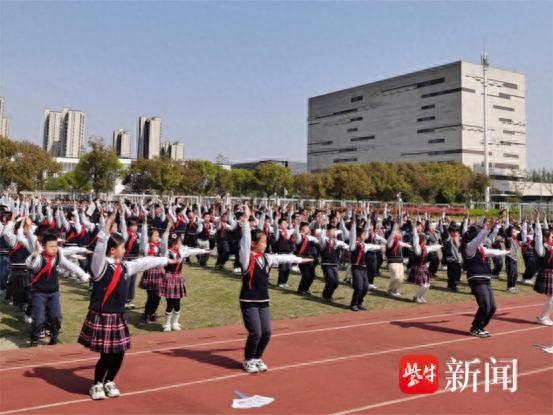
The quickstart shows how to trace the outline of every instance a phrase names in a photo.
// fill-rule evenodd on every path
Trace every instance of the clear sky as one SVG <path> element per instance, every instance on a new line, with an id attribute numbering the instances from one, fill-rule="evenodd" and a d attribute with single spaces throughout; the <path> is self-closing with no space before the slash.
<path id="1" fill-rule="evenodd" d="M 0 95 L 5 97 L 5 111 L 11 121 L 11 136 L 41 144 L 43 111 L 47 108 L 60 109 L 65 106 L 86 111 L 85 137 L 98 134 L 110 142 L 112 129 L 129 129 L 135 141 L 137 116 L 142 115 L 161 116 L 163 137 L 185 142 L 186 157 L 213 159 L 220 153 L 235 161 L 270 156 L 301 160 L 306 158 L 307 97 L 457 60 L 478 62 L 485 38 L 492 65 L 526 74 L 528 164 L 530 168 L 553 167 L 553 2 L 335 2 L 209 2 L 12 2 L 1 0 L 0 7 Z"/>

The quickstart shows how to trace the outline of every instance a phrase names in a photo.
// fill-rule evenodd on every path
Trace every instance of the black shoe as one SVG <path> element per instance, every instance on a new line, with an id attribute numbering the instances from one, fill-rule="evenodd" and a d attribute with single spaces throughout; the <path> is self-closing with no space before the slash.
<path id="1" fill-rule="evenodd" d="M 51 345 L 55 345 L 59 343 L 59 340 L 57 336 L 52 336 L 48 344 Z"/>
<path id="2" fill-rule="evenodd" d="M 34 340 L 31 340 L 30 345 L 30 347 L 37 347 L 39 345 L 38 341 Z"/>
<path id="3" fill-rule="evenodd" d="M 355 305 L 353 306 L 351 306 L 351 310 L 355 312 L 360 311 L 359 307 Z"/>
<path id="4" fill-rule="evenodd" d="M 146 324 L 149 323 L 149 322 L 151 318 L 149 315 L 145 314 L 142 317 L 142 322 Z"/>

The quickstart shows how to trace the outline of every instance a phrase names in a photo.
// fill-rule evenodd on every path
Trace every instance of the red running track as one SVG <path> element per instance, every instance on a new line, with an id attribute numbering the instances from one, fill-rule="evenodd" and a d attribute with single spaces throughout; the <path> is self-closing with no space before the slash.
<path id="1" fill-rule="evenodd" d="M 501 298 L 497 313 L 489 328 L 495 336 L 484 340 L 466 335 L 476 306 L 471 302 L 442 305 L 423 305 L 379 312 L 360 312 L 274 322 L 272 339 L 264 359 L 271 366 L 268 373 L 249 375 L 239 369 L 245 332 L 242 327 L 236 326 L 140 336 L 133 337 L 133 348 L 127 354 L 117 382 L 123 394 L 119 398 L 92 402 L 87 396 L 97 356 L 78 345 L 66 345 L 9 351 L 0 354 L 0 415 L 12 413 L 48 414 L 191 413 L 217 413 L 236 412 L 230 406 L 235 391 L 274 397 L 275 401 L 266 407 L 246 410 L 250 413 L 388 413 L 392 414 L 497 413 L 553 414 L 553 357 L 533 345 L 553 345 L 553 329 L 535 324 L 535 315 L 546 298 L 537 295 Z M 518 358 L 518 391 L 514 393 L 502 391 L 496 386 L 489 392 L 439 392 L 429 395 L 405 395 L 398 388 L 398 361 L 404 354 L 433 354 L 443 363 L 451 357 L 464 360 L 498 358 Z M 439 385 L 446 385 L 442 370 Z"/>

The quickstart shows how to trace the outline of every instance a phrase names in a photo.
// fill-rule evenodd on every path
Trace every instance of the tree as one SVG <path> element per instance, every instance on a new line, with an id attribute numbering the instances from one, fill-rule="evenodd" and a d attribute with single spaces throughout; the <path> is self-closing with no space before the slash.
<path id="1" fill-rule="evenodd" d="M 4 138 L 0 137 L 0 187 L 8 187 L 12 185 L 16 186 L 18 191 L 42 190 L 44 186 L 49 178 L 61 171 L 61 166 L 53 160 L 49 154 L 38 146 L 28 142 L 17 142 Z"/>
<path id="2" fill-rule="evenodd" d="M 52 191 L 80 192 L 78 191 L 86 192 L 91 189 L 82 188 L 78 182 L 75 176 L 75 172 L 71 171 L 59 176 L 50 178 L 46 183 L 45 190 Z"/>
<path id="3" fill-rule="evenodd" d="M 221 168 L 206 160 L 189 160 L 184 163 L 183 167 L 183 180 L 180 187 L 185 194 L 197 194 L 208 195 L 216 192 L 216 178 L 218 172 Z"/>
<path id="4" fill-rule="evenodd" d="M 288 168 L 280 164 L 269 162 L 258 164 L 254 171 L 254 175 L 257 181 L 259 191 L 269 196 L 275 194 L 279 196 L 283 196 L 291 190 L 293 182 L 292 176 Z"/>
<path id="5" fill-rule="evenodd" d="M 91 188 L 97 195 L 102 192 L 111 192 L 114 188 L 116 179 L 120 176 L 123 167 L 119 161 L 114 150 L 107 147 L 100 141 L 90 140 L 89 144 L 91 151 L 81 156 L 78 164 L 75 169 L 75 177 L 78 183 L 81 188 Z"/>
<path id="6" fill-rule="evenodd" d="M 180 163 L 171 159 L 164 159 L 142 159 L 133 161 L 123 183 L 130 192 L 137 193 L 142 193 L 153 192 L 162 194 L 178 190 L 183 178 L 182 167 Z"/>
<path id="7" fill-rule="evenodd" d="M 231 170 L 231 179 L 232 185 L 229 193 L 239 196 L 246 195 L 252 195 L 257 193 L 257 182 L 253 171 L 249 170 L 236 168 Z"/>
<path id="8" fill-rule="evenodd" d="M 374 186 L 362 165 L 334 164 L 328 171 L 329 184 L 327 190 L 328 195 L 337 199 L 368 199 L 374 191 Z"/>
<path id="9" fill-rule="evenodd" d="M 293 184 L 293 190 L 294 194 L 302 198 L 321 199 L 326 197 L 326 187 L 327 175 L 323 173 L 300 173 L 293 176 L 294 183 Z"/>

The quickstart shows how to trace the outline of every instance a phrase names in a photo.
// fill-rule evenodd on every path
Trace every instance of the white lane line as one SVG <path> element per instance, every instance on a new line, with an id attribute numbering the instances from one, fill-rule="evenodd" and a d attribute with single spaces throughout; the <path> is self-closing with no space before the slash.
<path id="1" fill-rule="evenodd" d="M 358 354 L 354 354 L 306 362 L 302 362 L 279 366 L 270 369 L 270 373 L 284 370 L 314 366 L 322 364 L 331 363 L 348 360 L 371 357 L 422 348 L 438 346 L 442 345 L 477 340 L 482 342 L 482 339 L 468 336 L 460 339 L 448 340 L 438 342 L 415 345 L 375 352 L 370 352 Z M 156 392 L 194 385 L 201 384 L 210 383 L 222 380 L 232 379 L 250 375 L 243 372 L 180 383 L 167 385 L 128 392 L 123 393 L 119 399 L 131 396 Z M 90 398 L 85 398 L 76 400 L 64 401 L 31 407 L 16 409 L 0 412 L 0 415 L 5 415 L 15 413 L 24 412 L 69 405 L 71 404 L 93 402 Z M 543 329 L 548 329 L 548 327 L 542 326 L 528 328 L 501 332 L 494 334 L 493 338 L 500 336 Z"/>
<path id="2" fill-rule="evenodd" d="M 272 334 L 271 338 L 284 337 L 288 336 L 340 330 L 346 330 L 352 328 L 363 327 L 375 325 L 386 324 L 393 322 L 406 322 L 441 317 L 461 315 L 472 311 L 461 311 L 454 313 L 447 313 L 401 319 L 395 319 L 338 326 L 316 329 L 302 330 L 293 332 Z M 134 351 L 125 353 L 125 357 L 142 355 L 148 353 L 167 351 L 185 348 L 195 347 L 199 347 L 245 341 L 245 337 L 234 339 L 228 339 L 208 342 L 189 344 L 185 344 L 163 348 Z M 76 359 L 52 361 L 28 365 L 16 366 L 4 368 L 0 368 L 0 372 L 13 371 L 13 370 L 62 365 L 88 361 L 97 361 L 98 357 L 96 355 L 89 357 Z M 531 304 L 526 305 L 498 308 L 498 311 L 521 309 L 540 306 L 543 304 Z M 529 323 L 533 322 L 529 320 Z"/>
<path id="3" fill-rule="evenodd" d="M 424 398 L 428 398 L 448 392 L 447 390 L 443 389 L 431 394 L 414 395 L 403 398 L 392 400 L 382 402 L 368 405 L 361 407 L 349 409 L 344 411 L 337 412 L 330 415 L 347 415 L 364 411 L 366 411 L 386 406 L 393 405 L 414 400 Z M 553 366 L 550 367 L 542 368 L 529 371 L 518 374 L 518 377 L 528 376 L 543 373 L 548 371 L 553 370 Z M 484 384 L 484 381 L 482 381 L 477 383 L 480 385 Z"/>

